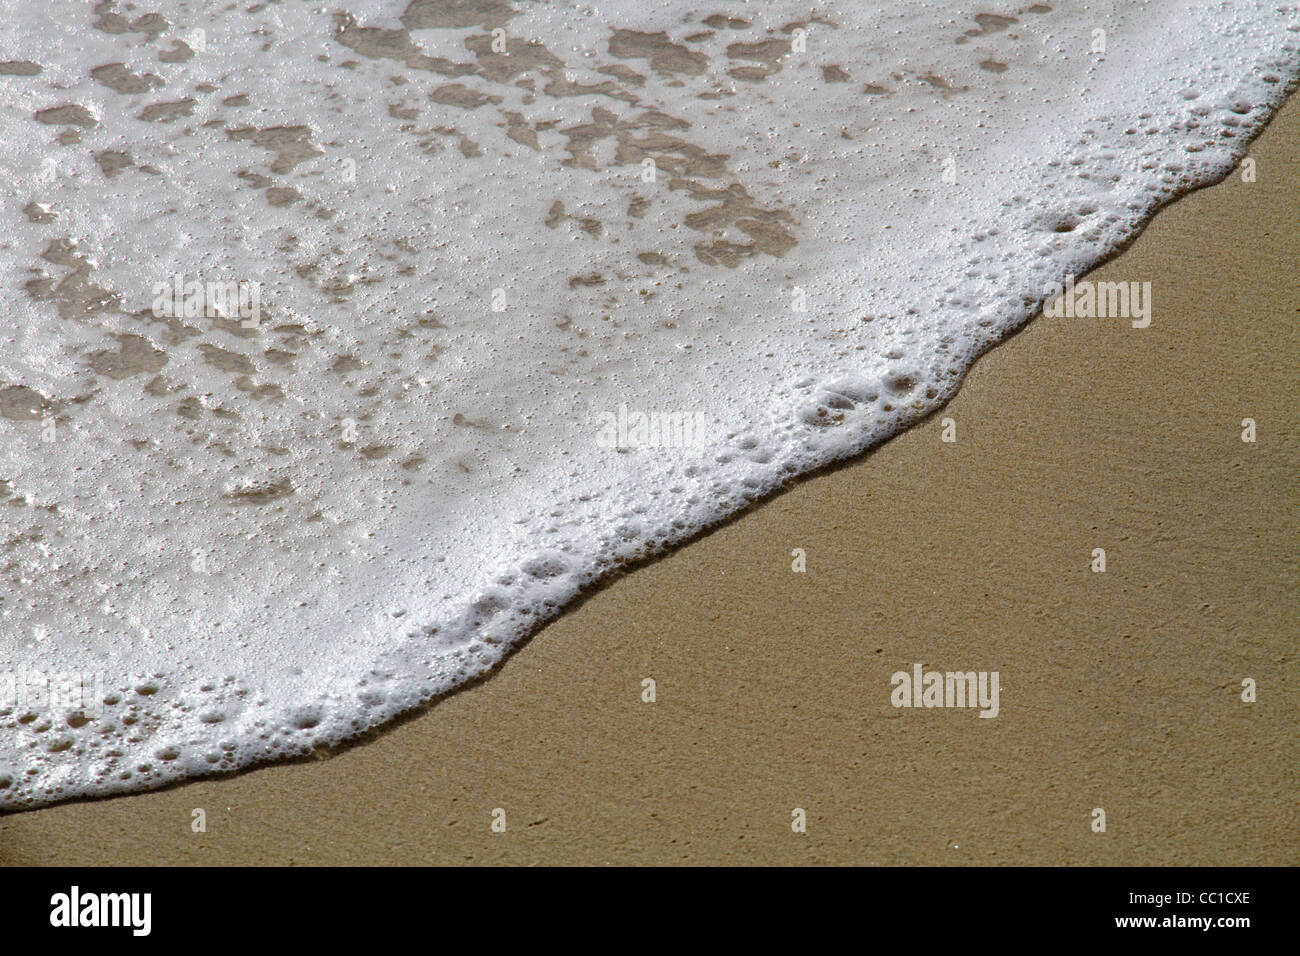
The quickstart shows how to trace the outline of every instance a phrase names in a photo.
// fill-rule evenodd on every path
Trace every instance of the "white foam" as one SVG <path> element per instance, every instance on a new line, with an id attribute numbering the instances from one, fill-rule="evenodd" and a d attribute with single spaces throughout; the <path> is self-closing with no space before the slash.
<path id="1" fill-rule="evenodd" d="M 14 807 L 141 788 L 337 743 L 482 673 L 602 574 L 678 542 L 806 471 L 862 451 L 948 399 L 973 358 L 1036 311 L 1048 283 L 1082 272 L 1125 241 L 1170 197 L 1225 175 L 1297 76 L 1300 13 L 1293 3 L 1092 3 L 1088 12 L 1042 5 L 715 3 L 507 4 L 499 0 L 350 3 L 348 16 L 302 2 L 225 9 L 174 0 L 124 10 L 63 0 L 17 10 L 0 42 L 0 59 L 40 65 L 2 72 L 0 166 L 9 184 L 0 218 L 0 659 L 15 675 L 95 675 L 90 721 L 60 699 L 0 701 L 0 805 Z M 262 323 L 154 316 L 155 284 L 174 278 L 261 283 Z M 620 408 L 702 418 L 708 444 L 597 440 L 602 416 Z M 510 56 L 492 53 L 493 27 L 505 29 Z"/>

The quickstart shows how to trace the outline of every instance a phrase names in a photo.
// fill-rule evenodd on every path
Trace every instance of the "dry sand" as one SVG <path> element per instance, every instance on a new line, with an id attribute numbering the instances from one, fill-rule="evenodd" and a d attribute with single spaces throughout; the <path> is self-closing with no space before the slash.
<path id="1" fill-rule="evenodd" d="M 190 863 L 793 863 L 1256 864 L 1300 862 L 1295 739 L 1300 713 L 1296 659 L 1297 419 L 1300 103 L 1293 101 L 1254 145 L 1258 182 L 1234 176 L 1163 211 L 1134 245 L 1091 278 L 1153 282 L 1155 316 L 1146 330 L 1117 319 L 1041 319 L 978 362 L 958 396 L 943 412 L 850 466 L 810 479 L 688 547 L 607 587 L 540 633 L 491 677 L 338 755 L 155 792 L 0 817 L 0 861 L 11 864 Z M 941 670 L 999 670 L 1002 712 L 993 720 L 969 710 L 891 708 L 890 675 L 920 662 Z M 793 808 L 807 810 L 807 833 L 791 832 Z M 806 549 L 807 573 L 791 572 L 793 548 Z M 1258 681 L 1257 702 L 1241 701 L 1243 678 Z M 1093 548 L 1106 549 L 1106 573 L 1090 571 Z M 1243 418 L 1257 421 L 1257 443 L 1241 441 Z M 955 420 L 958 442 L 941 442 L 942 419 Z M 644 677 L 657 681 L 657 702 L 641 702 Z M 206 833 L 191 832 L 193 809 L 206 810 Z M 506 832 L 490 830 L 494 807 L 506 810 Z M 1093 808 L 1106 810 L 1106 833 L 1092 832 Z"/>

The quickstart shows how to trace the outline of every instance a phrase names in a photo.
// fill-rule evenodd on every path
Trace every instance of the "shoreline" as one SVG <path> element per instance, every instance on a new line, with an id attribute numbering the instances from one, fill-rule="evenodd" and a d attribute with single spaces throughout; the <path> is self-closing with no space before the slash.
<path id="1" fill-rule="evenodd" d="M 1294 410 L 1300 191 L 1300 107 L 1292 97 L 1250 148 L 1258 181 L 1234 175 L 1166 206 L 1126 248 L 1086 276 L 1095 281 L 1152 280 L 1157 302 L 1149 328 L 1120 320 L 1039 317 L 980 357 L 945 408 L 861 457 L 803 480 L 681 548 L 601 587 L 533 637 L 490 676 L 324 760 L 271 765 L 140 794 L 67 804 L 0 817 L 0 863 L 916 863 L 1231 864 L 1300 862 L 1292 751 L 1295 670 L 1287 640 L 1296 632 L 1293 481 L 1298 455 Z M 1000 717 L 890 706 L 890 676 L 913 667 L 1001 673 Z M 1259 683 L 1254 705 L 1237 699 L 1244 677 Z M 791 832 L 794 809 L 806 810 L 807 833 Z M 207 832 L 191 831 L 192 810 L 206 810 Z M 1256 443 L 1240 441 L 1243 419 L 1256 421 Z M 1091 571 L 1094 548 L 1106 548 L 1106 572 Z M 1091 831 L 1095 809 L 1107 811 L 1107 832 Z M 506 810 L 506 833 L 489 828 L 496 808 Z M 644 679 L 655 680 L 656 702 L 642 702 Z M 793 549 L 804 549 L 806 571 L 791 570 Z"/>

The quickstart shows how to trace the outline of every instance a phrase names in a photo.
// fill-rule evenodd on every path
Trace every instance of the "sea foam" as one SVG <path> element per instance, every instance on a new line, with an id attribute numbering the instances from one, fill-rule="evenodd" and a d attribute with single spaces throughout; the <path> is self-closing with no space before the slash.
<path id="1" fill-rule="evenodd" d="M 0 172 L 6 185 L 0 235 L 0 805 L 11 808 L 147 787 L 338 743 L 478 675 L 600 577 L 676 543 L 817 466 L 858 454 L 950 398 L 972 359 L 1035 313 L 1051 284 L 1082 273 L 1131 237 L 1163 202 L 1228 174 L 1300 70 L 1300 7 L 1279 2 L 911 3 L 683 2 L 532 3 L 521 0 L 235 4 L 48 0 L 15 4 L 0 40 Z"/>

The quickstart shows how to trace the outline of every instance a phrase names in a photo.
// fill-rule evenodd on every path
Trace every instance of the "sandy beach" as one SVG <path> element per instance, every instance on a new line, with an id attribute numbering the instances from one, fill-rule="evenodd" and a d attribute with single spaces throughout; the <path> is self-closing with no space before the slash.
<path id="1" fill-rule="evenodd" d="M 1300 864 L 1295 731 L 1300 722 L 1297 664 L 1296 356 L 1300 353 L 1300 173 L 1300 105 L 1293 99 L 1252 147 L 1256 181 L 1235 174 L 1164 209 L 1132 246 L 1088 278 L 1152 284 L 1152 324 L 1139 330 L 1123 319 L 1040 318 L 977 362 L 956 398 L 938 414 L 854 463 L 804 481 L 688 546 L 613 582 L 537 634 L 493 675 L 336 754 L 140 795 L 70 804 L 0 818 L 0 862 L 7 864 Z M 975 709 L 891 707 L 891 674 L 925 668 L 1000 673 L 999 714 L 982 720 Z M 806 571 L 792 571 L 793 550 L 804 549 Z M 1254 420 L 1256 441 L 1242 441 L 1243 419 Z M 1242 701 L 1244 679 L 1256 682 L 1256 701 Z M 791 828 L 795 809 L 806 812 L 806 833 Z M 194 810 L 205 811 L 206 832 L 192 831 Z M 1094 549 L 1105 549 L 1106 571 L 1094 572 Z M 654 680 L 655 702 L 643 701 L 644 679 Z"/>

